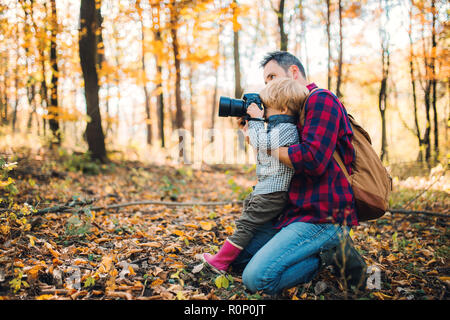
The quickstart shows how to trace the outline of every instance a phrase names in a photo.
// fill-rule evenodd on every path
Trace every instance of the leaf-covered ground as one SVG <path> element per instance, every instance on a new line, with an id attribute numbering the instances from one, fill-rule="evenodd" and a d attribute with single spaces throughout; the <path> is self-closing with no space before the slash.
<path id="1" fill-rule="evenodd" d="M 0 297 L 7 299 L 287 299 L 447 299 L 450 282 L 448 218 L 419 215 L 387 214 L 377 221 L 362 223 L 352 231 L 355 244 L 370 267 L 371 289 L 356 293 L 345 288 L 341 280 L 325 270 L 309 283 L 291 288 L 274 297 L 260 293 L 252 294 L 242 285 L 239 273 L 231 271 L 230 275 L 219 277 L 205 269 L 199 270 L 196 255 L 205 252 L 215 252 L 226 237 L 233 232 L 234 220 L 240 215 L 241 205 L 201 206 L 186 206 L 140 205 L 104 210 L 89 210 L 94 206 L 102 206 L 142 200 L 189 202 L 221 201 L 242 199 L 255 181 L 253 167 L 204 167 L 200 170 L 184 167 L 157 166 L 135 162 L 116 162 L 106 165 L 91 164 L 81 156 L 63 154 L 53 157 L 23 153 L 10 160 L 18 164 L 9 174 L 17 190 L 9 196 L 3 191 L 1 204 L 0 257 Z M 396 190 L 392 198 L 392 207 L 401 207 L 409 203 L 409 209 L 449 212 L 448 177 L 437 172 L 423 178 L 396 179 Z M 73 212 L 51 212 L 38 215 L 32 211 L 61 204 L 69 206 Z M 5 211 L 8 202 L 13 206 Z"/>

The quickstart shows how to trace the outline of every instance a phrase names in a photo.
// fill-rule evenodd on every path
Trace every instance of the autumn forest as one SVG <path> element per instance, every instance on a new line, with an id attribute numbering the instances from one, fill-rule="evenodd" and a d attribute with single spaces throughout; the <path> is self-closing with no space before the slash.
<path id="1" fill-rule="evenodd" d="M 99 0 L 0 0 L 0 299 L 75 300 L 79 299 L 176 300 L 305 300 L 376 299 L 380 300 L 447 299 L 450 282 L 448 237 L 450 177 L 447 166 L 450 155 L 450 34 L 448 1 L 430 0 Z M 276 50 L 287 51 L 299 58 L 305 68 L 307 82 L 332 91 L 371 137 L 372 146 L 394 180 L 387 213 L 377 220 L 362 222 L 350 232 L 356 248 L 370 268 L 366 290 L 356 290 L 327 270 L 322 271 L 311 281 L 287 289 L 275 296 L 247 291 L 239 271 L 214 275 L 200 264 L 199 253 L 217 252 L 225 239 L 233 233 L 245 199 L 256 182 L 256 159 L 234 117 L 218 117 L 219 97 L 241 98 L 246 93 L 258 92 L 265 86 L 261 62 L 266 54 Z"/>

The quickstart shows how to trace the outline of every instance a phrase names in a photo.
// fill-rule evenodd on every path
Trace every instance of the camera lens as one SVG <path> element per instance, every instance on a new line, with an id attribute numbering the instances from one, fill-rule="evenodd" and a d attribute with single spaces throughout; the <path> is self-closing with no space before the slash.
<path id="1" fill-rule="evenodd" d="M 226 117 L 230 116 L 235 117 L 242 117 L 246 115 L 246 111 L 244 101 L 242 100 L 229 98 L 227 97 L 220 97 L 219 104 L 219 117 Z"/>
<path id="2" fill-rule="evenodd" d="M 219 117 L 228 117 L 230 114 L 231 103 L 231 99 L 226 97 L 220 97 L 219 104 Z"/>

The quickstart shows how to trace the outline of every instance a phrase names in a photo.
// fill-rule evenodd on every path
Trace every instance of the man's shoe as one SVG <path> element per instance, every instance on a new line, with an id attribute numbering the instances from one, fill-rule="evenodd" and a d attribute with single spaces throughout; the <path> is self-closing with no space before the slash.
<path id="1" fill-rule="evenodd" d="M 335 275 L 344 277 L 349 287 L 354 286 L 357 290 L 365 289 L 367 277 L 366 273 L 367 267 L 363 259 L 354 246 L 350 236 L 348 236 L 337 245 L 337 246 L 323 252 L 319 253 L 320 262 L 319 269 L 322 270 L 328 265 L 332 265 L 334 270 Z"/>

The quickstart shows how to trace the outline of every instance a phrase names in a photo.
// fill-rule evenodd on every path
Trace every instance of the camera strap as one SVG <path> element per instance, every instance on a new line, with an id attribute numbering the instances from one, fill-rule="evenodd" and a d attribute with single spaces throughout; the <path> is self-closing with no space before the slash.
<path id="1" fill-rule="evenodd" d="M 245 120 L 252 121 L 260 121 L 267 122 L 267 120 L 263 118 L 256 118 L 250 117 Z"/>

